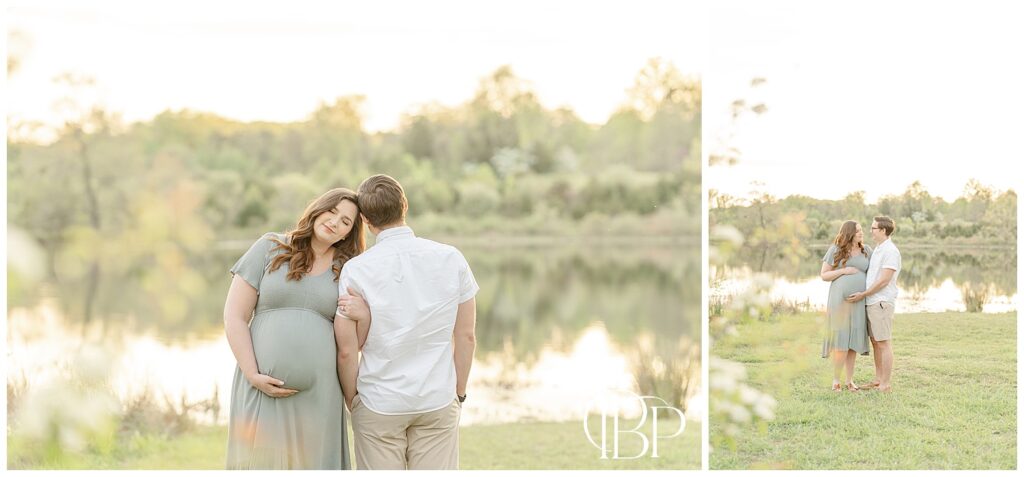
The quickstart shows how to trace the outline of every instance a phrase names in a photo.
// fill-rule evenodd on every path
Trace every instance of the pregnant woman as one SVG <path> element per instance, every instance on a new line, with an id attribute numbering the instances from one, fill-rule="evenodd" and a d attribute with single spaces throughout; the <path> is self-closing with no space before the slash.
<path id="1" fill-rule="evenodd" d="M 820 274 L 823 280 L 831 282 L 829 290 L 827 309 L 828 321 L 828 333 L 825 339 L 821 357 L 826 358 L 831 355 L 834 361 L 834 377 L 832 387 L 832 391 L 842 391 L 840 377 L 845 364 L 847 390 L 856 392 L 860 389 L 853 381 L 854 366 L 857 354 L 867 355 L 869 348 L 866 318 L 866 309 L 864 300 L 850 303 L 843 300 L 852 293 L 863 292 L 866 288 L 866 272 L 868 268 L 871 250 L 863 244 L 863 234 L 861 226 L 856 221 L 845 221 L 834 241 L 824 256 Z"/>
<path id="2" fill-rule="evenodd" d="M 231 393 L 228 446 L 226 468 L 231 469 L 351 469 L 345 428 L 343 396 L 337 373 L 337 351 L 333 323 L 339 297 L 337 279 L 344 263 L 364 250 L 363 226 L 358 212 L 355 192 L 340 188 L 328 191 L 308 205 L 293 231 L 286 234 L 267 233 L 255 242 L 230 270 L 233 275 L 224 310 L 225 329 L 229 344 L 237 362 Z M 347 315 L 368 318 L 369 312 L 365 302 L 354 296 L 348 303 Z"/>

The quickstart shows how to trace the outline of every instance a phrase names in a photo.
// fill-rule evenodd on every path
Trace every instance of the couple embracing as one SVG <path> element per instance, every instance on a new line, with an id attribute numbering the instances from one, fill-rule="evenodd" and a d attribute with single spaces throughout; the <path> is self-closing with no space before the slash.
<path id="1" fill-rule="evenodd" d="M 409 206 L 402 186 L 390 176 L 376 175 L 361 182 L 357 193 L 340 187 L 326 192 L 309 204 L 293 230 L 285 234 L 269 233 L 258 239 L 230 270 L 233 276 L 224 310 L 225 332 L 237 364 L 231 392 L 227 469 L 351 469 L 345 408 L 350 412 L 356 463 L 360 469 L 458 469 L 458 425 L 475 347 L 475 294 L 479 289 L 466 259 L 455 247 L 417 237 L 404 221 Z M 363 223 L 376 235 L 376 245 L 365 251 Z"/>
<path id="2" fill-rule="evenodd" d="M 876 245 L 874 250 L 864 244 L 862 226 L 855 221 L 845 221 L 823 259 L 820 275 L 823 280 L 831 282 L 827 307 L 828 331 L 822 350 L 822 358 L 832 357 L 834 366 L 833 391 L 871 389 L 890 393 L 893 362 L 892 337 L 895 303 L 898 293 L 896 283 L 901 267 L 901 254 L 890 238 L 895 228 L 894 220 L 885 216 L 878 216 L 873 219 L 870 234 Z M 869 348 L 874 351 L 875 381 L 859 387 L 853 382 L 856 355 L 869 355 Z M 844 387 L 839 380 L 845 367 L 846 382 Z"/>

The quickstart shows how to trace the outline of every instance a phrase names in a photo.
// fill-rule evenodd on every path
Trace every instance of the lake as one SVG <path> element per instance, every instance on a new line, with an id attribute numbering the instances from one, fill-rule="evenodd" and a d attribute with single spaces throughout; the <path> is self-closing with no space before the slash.
<path id="1" fill-rule="evenodd" d="M 700 321 L 700 254 L 696 243 L 688 245 L 574 247 L 570 246 L 462 247 L 481 289 L 478 295 L 477 348 L 462 424 L 579 420 L 591 400 L 606 395 L 620 396 L 623 408 L 631 408 L 628 392 L 653 394 L 688 410 L 688 419 L 700 419 L 704 407 L 698 404 Z M 93 345 L 107 352 L 108 384 L 123 401 L 146 390 L 174 402 L 217 401 L 221 410 L 196 416 L 200 421 L 225 423 L 235 362 L 223 334 L 222 309 L 230 279 L 228 269 L 246 248 L 214 251 L 203 257 L 157 257 L 151 264 L 103 264 L 94 276 L 89 269 L 73 270 L 58 283 L 46 278 L 29 284 L 15 277 L 9 285 L 8 334 L 8 379 L 31 387 L 59 376 L 80 347 Z M 692 383 L 689 392 L 681 392 L 684 382 Z"/>
<path id="2" fill-rule="evenodd" d="M 995 313 L 1016 310 L 1018 306 L 1016 256 L 1016 249 L 1012 247 L 977 247 L 899 246 L 903 265 L 897 283 L 898 290 L 897 312 L 923 312 L 966 311 L 969 304 L 981 307 L 981 311 Z M 730 296 L 748 287 L 754 274 L 766 274 L 772 278 L 771 299 L 804 304 L 813 310 L 825 310 L 830 283 L 819 278 L 822 257 L 829 246 L 822 244 L 805 248 L 802 258 L 795 263 L 769 249 L 745 248 L 730 258 L 725 265 L 710 267 L 712 298 Z"/>

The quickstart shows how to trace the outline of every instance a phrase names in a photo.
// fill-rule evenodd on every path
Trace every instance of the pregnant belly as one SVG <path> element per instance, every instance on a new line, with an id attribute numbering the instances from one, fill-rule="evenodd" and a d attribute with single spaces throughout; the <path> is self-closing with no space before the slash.
<path id="1" fill-rule="evenodd" d="M 857 292 L 862 292 L 866 290 L 866 274 L 862 272 L 849 275 L 845 275 L 837 279 L 833 282 L 833 286 L 838 287 L 845 294 L 849 294 Z"/>
<path id="2" fill-rule="evenodd" d="M 256 316 L 251 327 L 251 333 L 256 360 L 260 373 L 285 381 L 283 387 L 302 391 L 309 390 L 320 380 L 333 380 L 337 383 L 336 366 L 336 345 L 331 323 L 312 313 L 305 314 L 297 310 L 289 310 L 285 312 L 271 311 Z"/>

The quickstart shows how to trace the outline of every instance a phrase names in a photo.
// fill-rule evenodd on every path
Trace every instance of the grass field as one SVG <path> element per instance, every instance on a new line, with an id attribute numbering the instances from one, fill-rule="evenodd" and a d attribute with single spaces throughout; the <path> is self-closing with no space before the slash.
<path id="1" fill-rule="evenodd" d="M 739 334 L 716 342 L 711 354 L 746 364 L 752 385 L 777 397 L 776 419 L 762 433 L 752 429 L 738 437 L 735 448 L 715 448 L 710 457 L 710 469 L 786 468 L 791 469 L 1016 469 L 1016 313 L 991 314 L 948 312 L 944 313 L 897 314 L 893 342 L 894 357 L 893 394 L 870 391 L 834 393 L 830 389 L 832 374 L 830 361 L 820 357 L 823 324 L 820 312 L 781 317 L 777 322 L 756 322 L 739 327 Z M 874 379 L 873 362 L 870 356 L 858 356 L 854 382 L 865 384 Z M 711 433 L 721 432 L 712 422 Z"/>
<path id="2" fill-rule="evenodd" d="M 460 469 L 701 469 L 700 424 L 690 422 L 681 436 L 659 440 L 659 458 L 645 457 L 633 460 L 601 460 L 599 451 L 584 438 L 581 422 L 532 423 L 467 426 L 460 430 Z M 9 467 L 14 468 L 53 469 L 162 469 L 215 470 L 224 468 L 227 434 L 226 426 L 201 428 L 182 436 L 171 439 L 156 437 L 137 438 L 106 455 L 86 455 L 57 464 L 18 462 L 16 449 L 9 450 Z M 621 456 L 636 455 L 640 449 L 639 439 L 634 440 L 622 437 Z M 678 421 L 663 426 L 669 434 Z"/>

